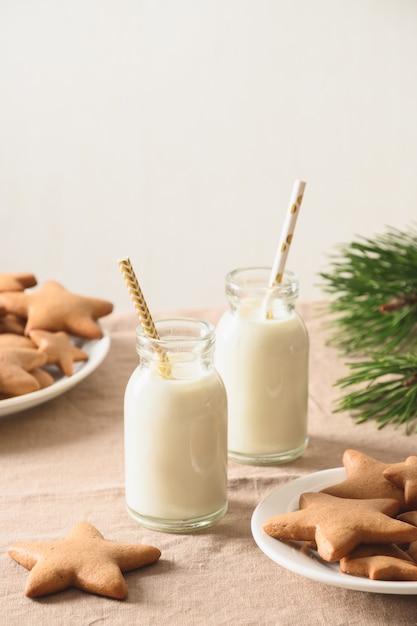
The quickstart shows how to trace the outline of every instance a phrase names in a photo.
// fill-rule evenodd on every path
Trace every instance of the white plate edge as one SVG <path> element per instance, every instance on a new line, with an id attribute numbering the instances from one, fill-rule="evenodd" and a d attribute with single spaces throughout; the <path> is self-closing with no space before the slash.
<path id="1" fill-rule="evenodd" d="M 15 413 L 20 412 L 44 403 L 70 390 L 88 376 L 99 367 L 106 357 L 109 351 L 110 345 L 110 336 L 108 331 L 104 328 L 100 327 L 104 336 L 99 339 L 85 339 L 80 347 L 89 354 L 89 360 L 74 363 L 75 368 L 79 365 L 79 369 L 70 376 L 63 376 L 52 385 L 43 389 L 19 396 L 0 400 L 0 417 L 6 417 Z"/>

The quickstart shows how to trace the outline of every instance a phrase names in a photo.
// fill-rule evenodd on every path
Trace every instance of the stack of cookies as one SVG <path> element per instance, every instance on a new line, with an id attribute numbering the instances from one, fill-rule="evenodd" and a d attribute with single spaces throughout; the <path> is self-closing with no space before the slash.
<path id="1" fill-rule="evenodd" d="M 87 360 L 88 356 L 77 344 L 74 339 L 100 339 L 103 335 L 97 320 L 113 311 L 113 304 L 104 300 L 78 295 L 70 292 L 57 282 L 50 280 L 38 288 L 36 277 L 30 273 L 0 273 L 0 399 L 23 395 L 51 385 L 55 380 L 50 368 L 55 368 L 61 375 L 72 376 L 74 362 Z"/>
<path id="2" fill-rule="evenodd" d="M 329 562 L 339 561 L 341 572 L 377 580 L 409 581 L 417 580 L 417 456 L 411 456 L 396 464 L 384 463 L 356 450 L 346 450 L 343 456 L 343 464 L 347 473 L 346 480 L 319 491 L 300 494 L 299 510 L 278 515 L 266 521 L 262 529 L 269 535 L 280 540 L 291 540 L 304 542 L 308 548 L 316 550 L 323 560 Z"/>

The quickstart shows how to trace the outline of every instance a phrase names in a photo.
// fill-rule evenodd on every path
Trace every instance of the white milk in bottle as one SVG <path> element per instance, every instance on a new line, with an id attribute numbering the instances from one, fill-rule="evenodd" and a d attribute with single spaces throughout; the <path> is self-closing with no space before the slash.
<path id="1" fill-rule="evenodd" d="M 199 529 L 215 524 L 227 511 L 227 401 L 224 385 L 212 362 L 215 336 L 214 327 L 200 320 L 175 319 L 155 323 L 159 338 L 154 340 L 144 335 L 141 326 L 137 330 L 137 346 L 140 362 L 130 379 L 126 388 L 124 409 L 125 421 L 125 476 L 127 509 L 131 516 L 144 526 L 169 532 L 185 532 Z"/>
<path id="2" fill-rule="evenodd" d="M 306 327 L 294 307 L 298 292 L 298 279 L 292 272 L 285 272 L 282 282 L 274 287 L 268 288 L 270 268 L 257 267 L 235 270 L 226 276 L 226 292 L 229 302 L 229 308 L 218 324 L 216 334 L 215 364 L 225 384 L 228 398 L 228 443 L 229 457 L 237 462 L 257 464 L 271 464 L 289 461 L 302 455 L 308 443 L 307 426 L 309 341 Z"/>

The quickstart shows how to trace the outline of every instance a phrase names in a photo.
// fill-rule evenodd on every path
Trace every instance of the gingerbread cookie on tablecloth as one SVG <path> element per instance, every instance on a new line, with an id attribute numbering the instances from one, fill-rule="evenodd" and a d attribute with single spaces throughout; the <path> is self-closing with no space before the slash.
<path id="1" fill-rule="evenodd" d="M 22 542 L 12 545 L 8 551 L 9 556 L 27 569 L 31 570 L 25 589 L 25 595 L 34 598 L 61 591 L 71 587 L 75 587 L 87 592 L 117 599 L 126 599 L 128 592 L 127 584 L 122 574 L 156 562 L 160 557 L 161 553 L 159 549 L 150 545 L 119 543 L 105 540 L 99 531 L 89 523 L 84 521 L 77 524 L 66 538 L 62 540 L 35 542 Z"/>

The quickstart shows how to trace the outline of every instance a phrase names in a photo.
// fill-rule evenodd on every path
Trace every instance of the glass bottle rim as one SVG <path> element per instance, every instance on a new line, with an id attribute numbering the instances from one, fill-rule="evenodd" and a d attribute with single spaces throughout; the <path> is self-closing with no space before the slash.
<path id="1" fill-rule="evenodd" d="M 296 295 L 298 293 L 299 281 L 298 275 L 294 272 L 289 270 L 285 270 L 282 281 L 269 288 L 269 280 L 272 268 L 267 266 L 248 266 L 246 267 L 238 268 L 231 271 L 226 275 L 226 286 L 237 293 L 241 291 L 251 290 L 255 290 L 259 292 L 274 292 L 276 297 L 287 297 Z"/>
<path id="2" fill-rule="evenodd" d="M 215 326 L 209 322 L 197 318 L 189 317 L 174 317 L 172 318 L 163 318 L 159 319 L 154 322 L 158 337 L 154 338 L 147 335 L 140 323 L 136 328 L 137 347 L 150 348 L 158 346 L 164 346 L 168 351 L 172 349 L 179 350 L 177 349 L 185 350 L 190 349 L 197 344 L 209 347 L 214 343 L 215 333 Z"/>

